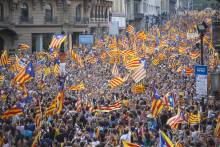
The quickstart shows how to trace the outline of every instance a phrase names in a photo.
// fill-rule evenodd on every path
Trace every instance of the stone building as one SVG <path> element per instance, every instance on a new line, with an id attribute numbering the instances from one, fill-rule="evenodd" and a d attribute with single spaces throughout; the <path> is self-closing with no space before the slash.
<path id="1" fill-rule="evenodd" d="M 70 43 L 70 47 L 78 43 L 78 35 L 81 33 L 90 33 L 94 34 L 108 31 L 108 26 L 111 19 L 111 14 L 112 0 L 0 0 L 0 51 L 4 48 L 10 49 L 14 49 L 21 43 L 25 43 L 29 45 L 32 49 L 32 51 L 40 51 L 46 49 L 48 49 L 48 45 L 54 33 L 59 33 L 63 31 L 68 35 L 68 39 Z"/>

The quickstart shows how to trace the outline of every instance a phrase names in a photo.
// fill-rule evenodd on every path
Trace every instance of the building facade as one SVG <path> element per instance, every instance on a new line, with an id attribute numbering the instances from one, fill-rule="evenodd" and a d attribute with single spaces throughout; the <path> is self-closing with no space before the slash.
<path id="1" fill-rule="evenodd" d="M 4 48 L 12 49 L 16 48 L 19 44 L 24 43 L 28 44 L 32 49 L 32 51 L 40 51 L 48 48 L 48 46 L 53 35 L 55 33 L 65 32 L 69 36 L 68 39 L 70 43 L 70 48 L 74 44 L 78 44 L 78 35 L 81 33 L 92 33 L 96 34 L 101 32 L 108 31 L 109 23 L 111 19 L 111 14 L 112 0 L 0 0 L 0 47 L 1 51 Z"/>
<path id="2" fill-rule="evenodd" d="M 126 0 L 113 0 L 112 13 L 112 25 L 118 25 L 119 32 L 120 31 L 121 31 L 125 29 L 126 27 Z"/>
<path id="3" fill-rule="evenodd" d="M 161 11 L 162 15 L 166 16 L 167 17 L 168 17 L 175 14 L 176 12 L 176 6 L 177 0 L 161 0 Z"/>
<path id="4" fill-rule="evenodd" d="M 132 23 L 136 26 L 137 30 L 137 31 L 143 28 L 147 29 L 149 25 L 152 25 L 156 23 L 156 19 L 161 13 L 161 0 L 127 0 L 126 10 L 127 12 L 127 23 Z"/>

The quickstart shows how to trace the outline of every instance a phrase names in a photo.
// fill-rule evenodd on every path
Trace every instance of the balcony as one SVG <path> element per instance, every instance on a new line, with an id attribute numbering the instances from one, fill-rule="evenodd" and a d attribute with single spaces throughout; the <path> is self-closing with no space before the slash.
<path id="1" fill-rule="evenodd" d="M 76 26 L 84 26 L 89 24 L 89 18 L 87 17 L 72 17 L 70 18 L 69 19 L 69 23 L 70 23 Z"/>
<path id="2" fill-rule="evenodd" d="M 107 18 L 90 18 L 90 22 L 108 22 L 110 20 Z"/>
<path id="3" fill-rule="evenodd" d="M 57 24 L 58 23 L 57 18 L 58 17 L 53 17 L 45 16 L 45 24 Z"/>
<path id="4" fill-rule="evenodd" d="M 21 16 L 20 19 L 19 23 L 20 21 L 20 24 L 33 24 L 33 17 L 27 17 Z"/>

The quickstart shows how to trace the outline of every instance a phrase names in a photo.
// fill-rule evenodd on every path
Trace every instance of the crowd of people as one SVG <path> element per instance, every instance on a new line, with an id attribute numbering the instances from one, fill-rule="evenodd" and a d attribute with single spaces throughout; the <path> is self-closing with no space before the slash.
<path id="1" fill-rule="evenodd" d="M 219 111 L 216 105 L 207 101 L 207 97 L 197 97 L 195 90 L 195 77 L 193 71 L 194 65 L 200 64 L 200 56 L 198 44 L 199 38 L 187 38 L 187 32 L 192 33 L 196 31 L 195 25 L 204 21 L 208 26 L 206 34 L 204 38 L 204 62 L 208 67 L 208 71 L 214 71 L 217 66 L 217 56 L 215 50 L 212 45 L 211 28 L 211 21 L 212 11 L 204 11 L 198 12 L 192 11 L 173 17 L 159 27 L 154 26 L 145 32 L 146 38 L 138 38 L 138 32 L 135 34 L 135 29 L 121 34 L 117 37 L 106 36 L 96 39 L 94 47 L 86 46 L 72 49 L 76 52 L 81 59 L 81 67 L 78 58 L 73 59 L 70 54 L 70 51 L 66 51 L 65 64 L 65 68 L 57 75 L 53 70 L 55 63 L 52 57 L 48 57 L 48 53 L 31 53 L 25 50 L 19 50 L 14 61 L 10 64 L 1 67 L 0 75 L 3 77 L 0 86 L 0 115 L 3 116 L 6 111 L 14 107 L 22 108 L 23 113 L 7 117 L 1 117 L 0 122 L 0 146 L 6 147 L 15 146 L 43 146 L 106 147 L 110 147 L 123 146 L 123 140 L 145 147 L 160 146 L 160 130 L 164 132 L 175 145 L 181 147 L 214 147 L 220 145 L 218 138 L 215 133 Z M 114 45 L 122 52 L 128 50 L 133 50 L 136 58 L 143 62 L 146 72 L 146 76 L 139 83 L 135 83 L 130 75 L 121 85 L 114 87 L 110 87 L 109 83 L 113 77 L 112 68 L 116 63 L 120 77 L 126 77 L 131 71 L 126 68 L 122 55 L 112 62 L 110 51 L 115 49 Z M 16 84 L 13 80 L 19 74 L 19 70 L 10 68 L 16 63 L 17 58 L 25 65 L 32 61 L 35 71 L 35 77 L 23 85 Z M 152 99 L 155 95 L 155 91 L 159 95 L 161 100 L 168 94 L 174 98 L 174 106 L 168 106 L 163 108 L 157 116 L 152 116 Z M 65 92 L 62 109 L 60 113 L 55 113 L 45 114 L 53 101 L 61 89 Z M 173 128 L 166 122 L 172 117 L 176 115 L 179 111 L 183 112 L 184 118 L 184 123 L 179 123 L 177 128 Z M 121 105 L 119 109 L 106 112 L 100 111 L 95 111 L 101 106 L 106 107 L 119 101 Z M 187 121 L 189 112 L 198 113 L 202 116 L 197 123 L 191 124 Z M 75 90 L 71 90 L 67 87 L 78 84 L 83 81 L 83 88 Z M 40 107 L 40 116 L 39 124 L 36 123 L 37 107 Z M 143 86 L 145 90 L 139 91 L 134 89 L 138 84 Z"/>

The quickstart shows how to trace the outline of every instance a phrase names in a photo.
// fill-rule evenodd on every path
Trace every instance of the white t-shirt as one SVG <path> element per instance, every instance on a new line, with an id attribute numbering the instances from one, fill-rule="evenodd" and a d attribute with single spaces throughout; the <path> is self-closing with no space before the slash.
<path id="1" fill-rule="evenodd" d="M 120 138 L 120 143 L 123 139 L 124 140 L 131 142 L 131 132 L 127 133 L 129 134 L 123 134 Z"/>

